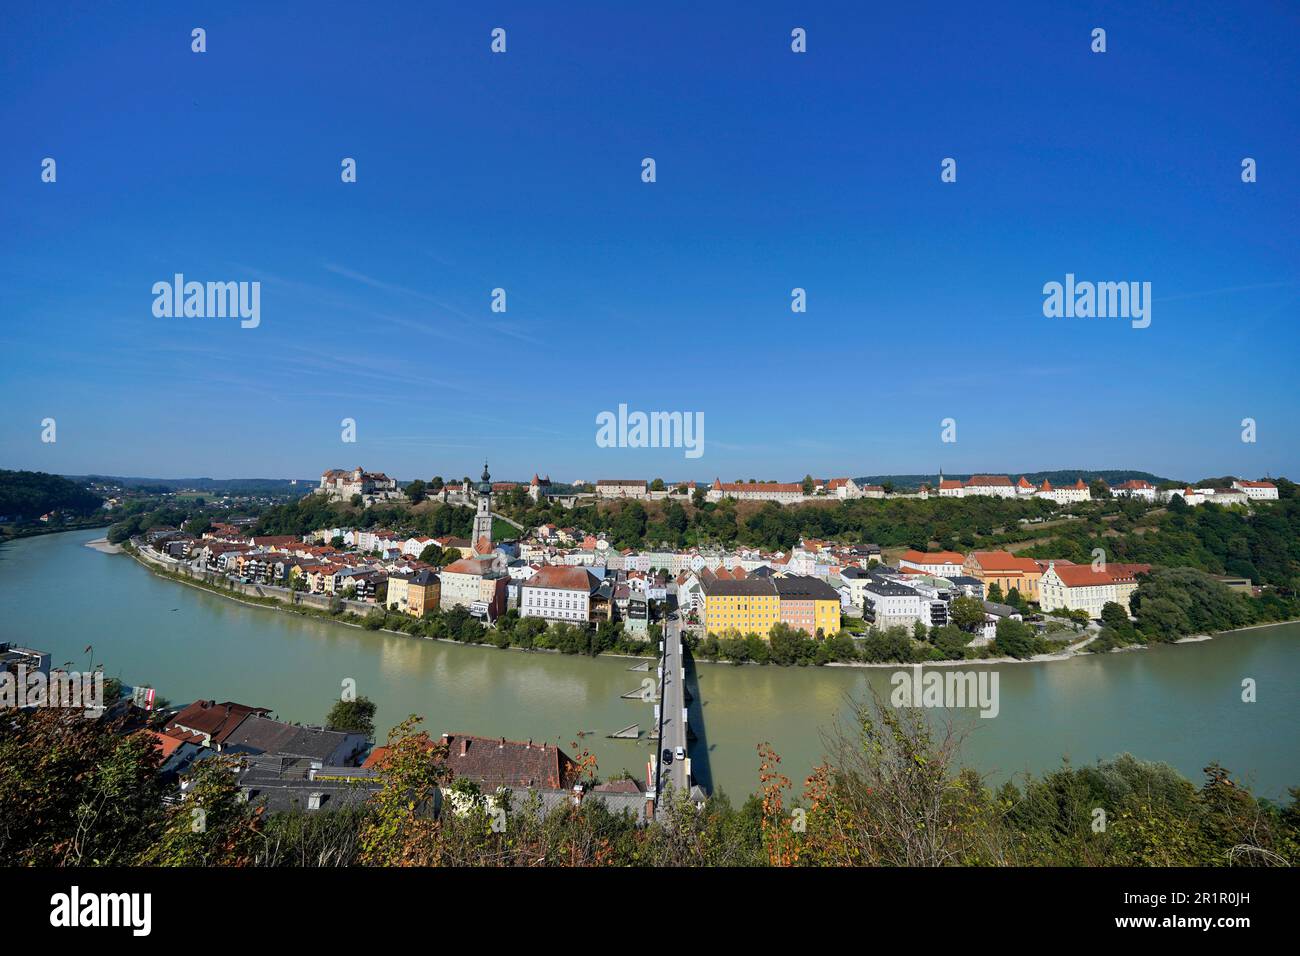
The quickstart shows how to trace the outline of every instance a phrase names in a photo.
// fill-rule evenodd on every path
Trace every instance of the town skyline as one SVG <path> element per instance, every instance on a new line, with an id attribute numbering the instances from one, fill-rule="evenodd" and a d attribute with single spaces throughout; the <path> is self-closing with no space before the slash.
<path id="1" fill-rule="evenodd" d="M 800 482 L 805 475 L 819 479 L 844 477 L 860 480 L 928 479 L 943 476 L 963 478 L 975 475 L 1004 475 L 1011 478 L 1060 473 L 1085 477 L 1106 473 L 1153 477 L 1158 480 L 1195 482 L 1228 476 L 1251 480 L 1289 478 L 1286 472 L 1206 471 L 1180 475 L 1163 473 L 1155 469 L 1114 466 L 1078 468 L 1066 467 L 945 469 L 930 471 L 868 472 L 837 467 L 795 475 L 769 468 L 755 474 L 736 475 L 723 472 L 704 477 L 681 474 L 686 469 L 666 469 L 664 473 L 635 473 L 632 469 L 568 476 L 559 469 L 530 467 L 518 472 L 511 472 L 492 464 L 493 482 L 527 484 L 534 474 L 557 484 L 569 484 L 580 481 L 593 485 L 603 478 L 613 477 L 652 480 L 662 478 L 666 484 L 689 482 L 708 484 L 714 481 L 755 481 Z M 198 481 L 294 481 L 311 484 L 319 480 L 321 472 L 306 474 L 200 474 L 185 470 L 172 474 L 151 474 L 91 470 L 83 472 L 59 472 L 69 478 L 104 478 L 135 481 L 161 480 L 171 482 Z M 477 466 L 425 470 L 427 474 L 397 474 L 390 468 L 379 468 L 401 483 L 439 476 L 449 483 L 467 477 L 473 481 L 484 463 L 480 460 Z M 346 466 L 341 460 L 328 466 L 324 471 Z M 42 470 L 5 465 L 13 470 Z M 368 466 L 368 462 L 357 462 L 356 467 Z"/>

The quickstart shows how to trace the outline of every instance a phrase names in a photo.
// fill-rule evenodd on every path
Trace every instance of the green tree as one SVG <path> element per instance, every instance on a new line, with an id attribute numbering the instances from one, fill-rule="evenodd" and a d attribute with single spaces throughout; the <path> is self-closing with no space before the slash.
<path id="1" fill-rule="evenodd" d="M 326 719 L 326 729 L 349 733 L 361 733 L 369 739 L 374 739 L 374 719 L 378 706 L 367 697 L 361 696 L 351 700 L 340 700 L 334 703 Z"/>
<path id="2" fill-rule="evenodd" d="M 1038 652 L 1039 642 L 1031 625 L 1008 617 L 1000 619 L 997 624 L 994 648 L 998 654 L 1020 659 L 1031 657 Z"/>
<path id="3" fill-rule="evenodd" d="M 438 567 L 442 567 L 444 563 L 448 563 L 448 553 L 442 547 L 435 543 L 431 543 L 421 550 L 419 557 L 419 561 Z"/>
<path id="4" fill-rule="evenodd" d="M 986 616 L 982 601 L 977 598 L 966 596 L 962 596 L 953 600 L 950 609 L 950 618 L 953 624 L 963 631 L 973 634 L 984 626 L 986 620 Z"/>
<path id="5" fill-rule="evenodd" d="M 185 798 L 169 809 L 160 839 L 144 854 L 145 862 L 164 866 L 240 866 L 251 862 L 256 850 L 259 813 L 256 808 L 244 800 L 234 771 L 238 764 L 237 758 L 219 754 L 194 763 L 188 773 Z"/>

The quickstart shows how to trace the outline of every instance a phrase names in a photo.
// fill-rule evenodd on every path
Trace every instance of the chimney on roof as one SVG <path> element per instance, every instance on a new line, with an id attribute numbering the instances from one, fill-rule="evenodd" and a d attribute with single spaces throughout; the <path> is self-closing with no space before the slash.
<path id="1" fill-rule="evenodd" d="M 468 751 L 470 743 L 469 739 L 466 737 L 461 739 L 460 755 L 465 756 Z"/>
<path id="2" fill-rule="evenodd" d="M 499 741 L 498 749 L 504 749 L 505 739 L 503 735 Z"/>
<path id="3" fill-rule="evenodd" d="M 532 742 L 531 738 L 529 738 L 526 745 L 526 749 L 531 749 Z"/>

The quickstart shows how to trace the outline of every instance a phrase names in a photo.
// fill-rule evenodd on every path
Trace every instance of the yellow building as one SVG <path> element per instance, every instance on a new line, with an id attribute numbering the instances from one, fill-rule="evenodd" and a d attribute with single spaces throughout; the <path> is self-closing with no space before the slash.
<path id="1" fill-rule="evenodd" d="M 821 579 L 809 576 L 788 576 L 772 579 L 779 597 L 781 621 L 812 636 L 819 630 L 828 637 L 839 632 L 841 623 L 841 604 L 839 592 Z"/>
<path id="2" fill-rule="evenodd" d="M 840 631 L 840 602 L 838 592 L 820 579 L 801 576 L 774 578 L 759 577 L 738 580 L 705 575 L 702 580 L 702 621 L 706 633 L 716 634 L 734 630 L 742 634 L 755 633 L 765 638 L 778 621 L 813 636 L 819 628 L 827 637 Z"/>
<path id="3" fill-rule="evenodd" d="M 435 609 L 439 606 L 440 592 L 440 580 L 438 574 L 425 570 L 417 573 L 408 583 L 406 589 L 406 613 L 416 617 L 422 617 L 426 611 Z"/>
<path id="4" fill-rule="evenodd" d="M 410 587 L 411 577 L 395 574 L 389 577 L 387 581 L 387 592 L 384 604 L 390 609 L 410 614 L 409 607 Z"/>
<path id="5" fill-rule="evenodd" d="M 744 634 L 752 632 L 766 637 L 770 628 L 780 620 L 780 599 L 770 579 L 760 578 L 736 580 L 706 576 L 701 583 L 703 593 L 702 620 L 706 633 L 719 633 L 734 629 Z"/>

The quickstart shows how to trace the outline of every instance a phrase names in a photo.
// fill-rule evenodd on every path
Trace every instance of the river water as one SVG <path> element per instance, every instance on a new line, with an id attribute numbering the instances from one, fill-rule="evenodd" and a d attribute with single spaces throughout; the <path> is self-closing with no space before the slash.
<path id="1" fill-rule="evenodd" d="M 464 733 L 557 743 L 566 749 L 577 740 L 597 755 L 603 776 L 627 768 L 643 778 L 648 743 L 608 739 L 604 735 L 634 723 L 651 728 L 651 707 L 620 696 L 638 688 L 645 674 L 630 671 L 631 659 L 573 657 L 440 643 L 375 632 L 234 602 L 154 575 L 126 555 L 107 555 L 83 546 L 104 532 L 93 530 L 34 537 L 0 546 L 0 639 L 48 650 L 56 663 L 84 670 L 90 657 L 128 684 L 149 683 L 175 704 L 206 697 L 268 707 L 288 721 L 321 722 L 347 678 L 377 704 L 380 734 L 411 713 L 422 715 L 431 733 Z M 1222 763 L 1264 796 L 1281 799 L 1300 780 L 1300 623 L 1226 634 L 1208 642 L 1038 664 L 984 665 L 999 674 L 999 715 L 988 720 L 962 710 L 955 720 L 968 732 L 961 760 L 997 780 L 1058 767 L 1064 755 L 1077 765 L 1125 752 L 1169 763 L 1196 783 L 1212 759 Z M 756 744 L 769 740 L 782 756 L 782 770 L 798 783 L 824 753 L 823 733 L 847 716 L 849 697 L 862 697 L 871 685 L 888 698 L 891 670 L 844 668 L 783 668 L 701 663 L 696 666 L 697 699 L 691 718 L 704 728 L 691 753 L 698 775 L 738 799 L 758 788 Z M 1242 702 L 1242 681 L 1255 680 L 1257 702 Z"/>

